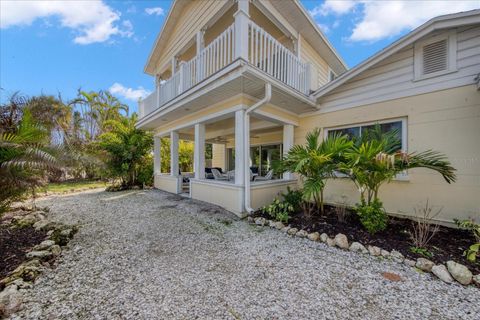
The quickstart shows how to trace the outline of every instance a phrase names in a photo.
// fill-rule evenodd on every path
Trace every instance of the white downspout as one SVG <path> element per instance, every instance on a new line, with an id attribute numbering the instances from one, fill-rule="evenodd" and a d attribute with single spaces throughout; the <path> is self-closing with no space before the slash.
<path id="1" fill-rule="evenodd" d="M 267 82 L 265 85 L 265 97 L 247 109 L 245 113 L 244 122 L 244 166 L 245 164 L 244 173 L 244 182 L 245 190 L 244 205 L 248 215 L 255 211 L 251 208 L 250 185 L 250 164 L 249 166 L 250 158 L 250 137 L 249 133 L 250 129 L 250 113 L 267 103 L 271 100 L 271 84 Z"/>

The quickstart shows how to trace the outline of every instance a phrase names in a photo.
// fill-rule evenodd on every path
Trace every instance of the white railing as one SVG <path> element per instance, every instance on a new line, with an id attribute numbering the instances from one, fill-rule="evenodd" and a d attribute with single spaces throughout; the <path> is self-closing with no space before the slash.
<path id="1" fill-rule="evenodd" d="M 284 83 L 305 94 L 309 94 L 310 72 L 309 64 L 301 61 L 297 56 L 275 39 L 263 29 L 257 25 L 253 21 L 249 21 L 249 63 L 265 72 Z"/>
<path id="2" fill-rule="evenodd" d="M 139 103 L 140 117 L 145 116 L 166 103 L 227 66 L 239 57 L 243 57 L 250 64 L 304 94 L 309 94 L 310 84 L 310 68 L 308 63 L 303 63 L 297 56 L 275 39 L 263 29 L 250 20 L 245 24 L 245 28 L 235 32 L 236 25 L 232 24 L 196 56 L 187 62 L 181 62 L 177 71 L 167 80 L 160 83 L 155 92 L 150 95 Z M 236 50 L 236 39 L 239 35 L 248 41 L 242 50 Z M 241 54 L 238 52 L 246 52 Z"/>

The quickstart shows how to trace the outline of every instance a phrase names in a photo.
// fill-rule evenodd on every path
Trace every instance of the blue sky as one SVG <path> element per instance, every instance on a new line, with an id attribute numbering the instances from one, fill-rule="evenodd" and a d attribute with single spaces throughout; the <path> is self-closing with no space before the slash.
<path id="1" fill-rule="evenodd" d="M 1 0 L 0 5 L 0 99 L 3 103 L 12 92 L 19 91 L 26 95 L 49 94 L 61 94 L 66 100 L 74 98 L 79 87 L 85 90 L 109 90 L 130 106 L 131 110 L 135 112 L 137 98 L 153 90 L 153 79 L 142 72 L 149 53 L 166 16 L 172 1 L 102 1 L 98 0 L 61 2 L 57 1 L 11 1 Z M 350 68 L 354 66 L 427 20 L 437 15 L 480 8 L 480 0 L 450 2 L 446 1 L 332 1 L 302 0 L 302 2 Z"/>

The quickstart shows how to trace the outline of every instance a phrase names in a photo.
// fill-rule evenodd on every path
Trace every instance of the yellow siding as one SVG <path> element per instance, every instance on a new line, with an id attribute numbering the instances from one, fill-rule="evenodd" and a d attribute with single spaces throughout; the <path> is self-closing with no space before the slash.
<path id="1" fill-rule="evenodd" d="M 310 62 L 311 66 L 311 88 L 314 90 L 318 89 L 321 86 L 328 82 L 328 64 L 324 60 L 311 46 L 302 36 L 300 39 L 300 53 L 302 61 L 306 62 Z"/>
<path id="2" fill-rule="evenodd" d="M 324 128 L 403 117 L 407 117 L 407 140 L 409 152 L 432 149 L 445 153 L 457 170 L 458 182 L 448 185 L 438 173 L 424 169 L 415 169 L 408 173 L 408 181 L 394 181 L 381 187 L 380 196 L 388 212 L 401 215 L 413 215 L 414 207 L 428 200 L 431 205 L 443 207 L 439 220 L 451 221 L 455 218 L 462 219 L 480 216 L 480 144 L 480 95 L 475 86 L 472 85 L 368 105 L 359 107 L 301 118 L 299 127 L 295 129 L 295 143 L 303 144 L 306 133 L 316 127 Z M 342 195 L 347 196 L 348 203 L 353 204 L 358 201 L 358 193 L 350 181 L 342 179 L 327 182 L 326 201 L 338 202 Z"/>
<path id="3" fill-rule="evenodd" d="M 224 171 L 226 168 L 226 146 L 223 144 L 212 144 L 212 167 L 219 167 L 223 169 Z"/>

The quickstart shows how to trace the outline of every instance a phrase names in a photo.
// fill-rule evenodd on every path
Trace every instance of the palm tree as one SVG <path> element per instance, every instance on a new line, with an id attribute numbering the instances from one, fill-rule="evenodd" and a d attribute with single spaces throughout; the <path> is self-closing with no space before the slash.
<path id="1" fill-rule="evenodd" d="M 398 131 L 394 130 L 387 133 L 382 133 L 379 124 L 372 129 L 368 130 L 362 134 L 362 137 L 355 139 L 353 145 L 345 153 L 345 162 L 339 165 L 341 171 L 348 174 L 359 190 L 362 203 L 369 205 L 374 201 L 378 201 L 378 193 L 381 186 L 390 181 L 398 174 L 410 169 L 417 168 L 426 168 L 436 171 L 441 174 L 447 183 L 456 181 L 455 170 L 445 156 L 438 152 L 430 150 L 418 153 L 417 152 L 409 153 L 398 150 L 401 145 L 398 135 Z"/>
<path id="2" fill-rule="evenodd" d="M 335 172 L 338 163 L 342 161 L 344 152 L 352 146 L 352 143 L 346 136 L 334 135 L 322 141 L 320 137 L 320 129 L 316 129 L 306 135 L 306 145 L 296 145 L 291 148 L 278 165 L 279 171 L 296 173 L 300 175 L 303 181 L 303 194 L 304 200 L 308 203 L 313 200 L 322 214 L 324 211 L 324 203 L 323 194 L 327 179 L 335 177 Z"/>

